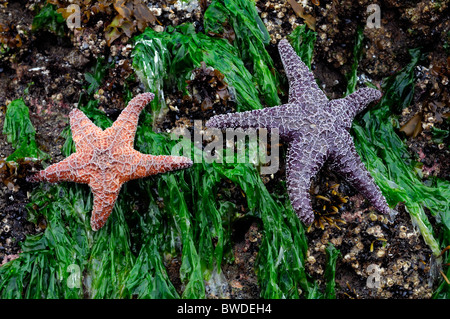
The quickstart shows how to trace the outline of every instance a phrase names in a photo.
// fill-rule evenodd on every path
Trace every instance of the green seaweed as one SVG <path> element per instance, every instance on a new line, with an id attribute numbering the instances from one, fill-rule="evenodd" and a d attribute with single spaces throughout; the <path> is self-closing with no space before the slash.
<path id="1" fill-rule="evenodd" d="M 339 250 L 335 248 L 333 244 L 329 243 L 326 249 L 327 262 L 325 270 L 324 277 L 326 280 L 325 299 L 336 299 L 336 295 L 335 288 L 336 284 L 335 281 L 336 265 L 337 259 L 340 254 Z"/>
<path id="2" fill-rule="evenodd" d="M 58 36 L 63 37 L 65 36 L 66 28 L 66 23 L 64 18 L 61 14 L 56 11 L 56 6 L 51 4 L 47 3 L 33 19 L 32 26 L 32 31 L 42 30 L 46 30 L 54 33 Z"/>
<path id="3" fill-rule="evenodd" d="M 289 40 L 292 46 L 303 62 L 311 69 L 311 62 L 313 58 L 314 46 L 316 41 L 317 33 L 306 27 L 306 25 L 298 25 L 294 30 L 288 37 Z"/>
<path id="4" fill-rule="evenodd" d="M 347 80 L 347 86 L 345 96 L 349 95 L 355 91 L 358 79 L 357 74 L 359 62 L 362 56 L 363 50 L 362 51 L 364 37 L 363 28 L 359 27 L 356 33 L 357 35 L 355 40 L 355 44 L 353 50 L 353 61 L 352 65 L 351 70 L 346 76 Z"/>
<path id="5" fill-rule="evenodd" d="M 49 158 L 48 154 L 40 150 L 37 145 L 35 136 L 36 132 L 31 122 L 29 115 L 29 110 L 28 108 L 22 99 L 16 99 L 6 106 L 7 108 L 4 121 L 3 132 L 6 136 L 9 143 L 11 143 L 15 151 L 7 157 L 6 161 L 16 161 L 27 157 L 45 160 Z"/>
<path id="6" fill-rule="evenodd" d="M 300 222 L 286 198 L 284 202 L 280 202 L 274 199 L 262 182 L 257 170 L 249 164 L 238 164 L 232 169 L 217 165 L 223 175 L 239 186 L 246 195 L 248 207 L 253 214 L 261 219 L 264 231 L 264 235 L 258 255 L 256 271 L 261 289 L 261 296 L 268 299 L 279 298 L 299 298 L 299 291 L 304 292 L 304 296 L 311 299 L 322 297 L 315 282 L 312 282 L 306 273 L 304 267 L 307 245 L 304 226 Z"/>
<path id="7" fill-rule="evenodd" d="M 281 104 L 277 94 L 279 90 L 279 80 L 274 68 L 272 59 L 264 48 L 269 44 L 270 37 L 264 25 L 258 16 L 253 1 L 227 0 L 225 1 L 213 1 L 205 12 L 204 19 L 205 32 L 217 34 L 222 32 L 222 22 L 229 21 L 234 31 L 236 38 L 233 45 L 223 39 L 209 36 L 204 33 L 196 33 L 193 24 L 184 24 L 174 28 L 170 26 L 166 28 L 165 32 L 156 32 L 147 28 L 144 33 L 134 38 L 135 48 L 133 52 L 133 66 L 137 71 L 137 75 L 145 85 L 147 90 L 155 93 L 155 99 L 151 102 L 153 118 L 157 122 L 167 110 L 164 95 L 164 86 L 171 87 L 175 86 L 185 93 L 186 82 L 190 77 L 193 69 L 201 66 L 201 62 L 220 71 L 225 76 L 225 80 L 236 99 L 238 111 L 262 108 L 260 98 L 269 106 Z"/>
<path id="8" fill-rule="evenodd" d="M 232 27 L 235 37 L 233 41 L 233 46 L 237 49 L 238 57 L 242 60 L 253 76 L 253 81 L 263 101 L 269 106 L 280 105 L 280 100 L 278 96 L 279 88 L 279 81 L 277 72 L 275 70 L 272 59 L 264 47 L 270 44 L 270 36 L 258 14 L 253 1 L 243 0 L 213 0 L 204 14 L 204 28 L 206 34 L 222 35 L 225 31 L 224 26 L 228 23 Z"/>
<path id="9" fill-rule="evenodd" d="M 444 142 L 444 140 L 448 140 L 449 134 L 449 130 L 440 129 L 435 127 L 432 127 L 431 133 L 433 142 L 439 144 Z"/>
<path id="10" fill-rule="evenodd" d="M 27 237 L 22 246 L 22 252 L 19 258 L 12 261 L 0 268 L 0 298 L 25 298 L 29 299 L 42 298 L 79 298 L 83 296 L 82 289 L 70 289 L 66 283 L 70 275 L 67 268 L 73 264 L 78 265 L 83 271 L 87 258 L 88 249 L 92 240 L 92 236 L 88 236 L 89 222 L 85 215 L 92 204 L 92 197 L 87 194 L 86 188 L 79 185 L 54 185 L 49 187 L 43 183 L 33 192 L 30 201 L 40 207 L 39 213 L 45 216 L 49 225 L 43 233 Z"/>
<path id="11" fill-rule="evenodd" d="M 96 62 L 95 66 L 92 68 L 91 72 L 88 72 L 84 74 L 85 79 L 88 83 L 89 84 L 86 90 L 86 91 L 89 96 L 93 93 L 99 88 L 108 69 L 109 68 L 115 63 L 113 62 L 107 65 L 104 61 L 104 58 L 99 58 Z"/>

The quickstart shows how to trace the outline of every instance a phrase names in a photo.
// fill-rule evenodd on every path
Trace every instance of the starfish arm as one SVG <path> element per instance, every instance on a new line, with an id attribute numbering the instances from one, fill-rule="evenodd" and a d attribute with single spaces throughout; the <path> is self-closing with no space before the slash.
<path id="1" fill-rule="evenodd" d="M 211 127 L 223 129 L 224 128 L 232 128 L 236 129 L 239 128 L 243 129 L 252 128 L 264 128 L 268 129 L 277 128 L 280 130 L 280 134 L 283 135 L 285 128 L 288 128 L 289 124 L 295 116 L 296 114 L 292 112 L 292 108 L 286 107 L 288 105 L 282 105 L 278 106 L 270 107 L 267 108 L 249 111 L 233 113 L 222 114 L 211 117 L 206 123 L 206 127 Z"/>
<path id="2" fill-rule="evenodd" d="M 350 128 L 353 120 L 355 116 L 363 110 L 372 102 L 380 99 L 382 95 L 380 91 L 370 88 L 361 88 L 355 92 L 341 99 L 334 100 L 330 103 L 332 112 L 340 117 L 343 124 L 345 128 Z"/>
<path id="3" fill-rule="evenodd" d="M 111 213 L 123 183 L 117 173 L 116 169 L 112 168 L 100 169 L 92 174 L 89 184 L 94 197 L 93 209 L 91 217 L 91 228 L 95 231 L 103 227 Z"/>
<path id="4" fill-rule="evenodd" d="M 72 138 L 75 144 L 77 150 L 92 146 L 92 141 L 95 140 L 98 135 L 102 130 L 93 123 L 80 109 L 74 109 L 69 113 L 71 131 L 72 133 Z"/>
<path id="5" fill-rule="evenodd" d="M 162 155 L 156 156 L 147 154 L 143 154 L 135 150 L 131 150 L 122 168 L 122 182 L 158 174 L 190 167 L 193 163 L 191 159 L 181 156 L 170 156 Z"/>
<path id="6" fill-rule="evenodd" d="M 243 128 L 241 129 L 264 127 L 263 122 L 266 118 L 265 113 L 267 113 L 267 109 L 260 109 L 256 110 L 234 113 L 230 113 L 217 115 L 210 118 L 206 123 L 206 127 L 211 127 L 223 129 L 224 128 Z"/>
<path id="7" fill-rule="evenodd" d="M 381 191 L 368 171 L 361 160 L 354 146 L 350 136 L 347 132 L 349 141 L 343 143 L 339 143 L 339 150 L 334 150 L 330 156 L 330 162 L 329 166 L 337 173 L 343 177 L 347 181 L 366 198 L 367 198 L 376 209 L 384 214 L 388 214 L 390 211 L 389 207 Z"/>
<path id="8" fill-rule="evenodd" d="M 126 107 L 121 113 L 117 119 L 110 128 L 104 131 L 115 131 L 120 141 L 124 142 L 128 145 L 132 147 L 140 113 L 147 104 L 154 99 L 154 93 L 144 93 L 138 95 L 131 100 Z"/>
<path id="9" fill-rule="evenodd" d="M 120 188 L 116 191 L 107 191 L 104 189 L 94 189 L 91 187 L 94 197 L 93 207 L 90 224 L 93 231 L 96 231 L 104 226 L 112 211 L 118 196 Z"/>
<path id="10" fill-rule="evenodd" d="M 323 165 L 326 159 L 326 153 L 325 148 L 321 147 L 317 148 L 318 145 L 325 145 L 322 139 L 315 140 L 313 143 L 305 137 L 295 141 L 289 145 L 288 153 L 286 159 L 286 171 L 287 189 L 292 206 L 298 217 L 306 224 L 311 224 L 314 220 L 314 215 L 311 204 L 310 192 L 311 180 L 318 172 Z"/>
<path id="11" fill-rule="evenodd" d="M 312 108 L 318 104 L 328 102 L 328 98 L 316 83 L 312 73 L 309 69 L 296 53 L 294 49 L 286 39 L 284 39 L 279 42 L 278 47 L 281 58 L 289 84 L 289 96 L 288 103 L 297 104 L 302 103 L 307 105 Z"/>
<path id="12" fill-rule="evenodd" d="M 62 161 L 51 165 L 45 169 L 35 174 L 28 179 L 34 182 L 41 181 L 45 181 L 49 182 L 54 183 L 61 181 L 69 181 L 79 183 L 89 183 L 89 174 L 86 173 L 87 171 L 85 167 L 86 154 L 80 153 L 74 153 Z"/>

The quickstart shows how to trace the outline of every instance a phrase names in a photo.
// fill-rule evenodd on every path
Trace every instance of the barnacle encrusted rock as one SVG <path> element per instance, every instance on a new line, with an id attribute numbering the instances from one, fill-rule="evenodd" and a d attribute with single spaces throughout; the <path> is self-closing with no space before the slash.
<path id="1" fill-rule="evenodd" d="M 289 84 L 289 98 L 287 104 L 263 109 L 244 112 L 218 115 L 213 117 L 205 124 L 209 127 L 224 128 L 257 128 L 278 129 L 281 138 L 288 143 L 288 152 L 286 162 L 286 171 L 287 187 L 292 205 L 300 219 L 307 224 L 313 223 L 314 218 L 309 191 L 312 178 L 326 162 L 330 168 L 339 174 L 368 199 L 377 210 L 384 213 L 389 213 L 389 208 L 380 190 L 365 167 L 355 149 L 352 138 L 349 132 L 354 117 L 371 102 L 380 99 L 381 93 L 377 90 L 369 88 L 363 88 L 342 99 L 328 100 L 327 96 L 320 90 L 307 66 L 302 62 L 286 39 L 279 42 L 279 50 Z"/>
<path id="2" fill-rule="evenodd" d="M 103 227 L 112 211 L 122 184 L 130 180 L 184 168 L 191 166 L 192 162 L 189 158 L 178 156 L 157 156 L 141 153 L 132 148 L 140 112 L 155 96 L 151 93 L 144 93 L 133 98 L 119 116 L 112 126 L 104 130 L 97 127 L 80 109 L 73 109 L 69 115 L 72 135 L 77 151 L 65 159 L 48 167 L 29 178 L 30 181 L 46 181 L 51 182 L 68 181 L 89 184 L 94 196 L 94 202 L 91 220 L 91 227 L 95 231 Z"/>

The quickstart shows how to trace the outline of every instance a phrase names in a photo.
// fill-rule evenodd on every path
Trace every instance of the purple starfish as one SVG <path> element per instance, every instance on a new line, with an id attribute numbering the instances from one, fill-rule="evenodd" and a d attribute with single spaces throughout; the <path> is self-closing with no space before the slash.
<path id="1" fill-rule="evenodd" d="M 263 109 L 231 114 L 225 114 L 214 116 L 205 125 L 209 127 L 224 128 L 264 128 L 268 129 L 277 128 L 282 139 L 288 143 L 288 150 L 286 162 L 286 169 L 287 187 L 291 203 L 298 216 L 304 223 L 309 224 L 313 222 L 314 218 L 309 192 L 312 178 L 326 162 L 330 168 L 339 174 L 371 202 L 376 209 L 385 214 L 389 213 L 389 208 L 382 193 L 365 167 L 355 149 L 352 137 L 349 132 L 354 117 L 373 101 L 380 99 L 381 93 L 377 90 L 369 88 L 363 88 L 344 98 L 330 101 L 317 85 L 313 76 L 307 67 L 300 59 L 287 40 L 281 40 L 278 47 L 289 84 L 289 96 L 287 104 Z"/>

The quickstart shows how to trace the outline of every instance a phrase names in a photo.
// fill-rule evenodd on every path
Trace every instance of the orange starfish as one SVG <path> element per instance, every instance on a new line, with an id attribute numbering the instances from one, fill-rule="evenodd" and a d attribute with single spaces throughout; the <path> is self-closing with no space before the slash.
<path id="1" fill-rule="evenodd" d="M 151 93 L 144 93 L 133 98 L 119 116 L 112 126 L 104 130 L 97 127 L 80 109 L 73 109 L 69 115 L 73 139 L 76 147 L 76 152 L 60 162 L 56 163 L 37 173 L 30 178 L 31 181 L 46 181 L 51 182 L 68 181 L 89 184 L 94 196 L 94 202 L 91 220 L 91 227 L 95 231 L 103 227 L 111 213 L 121 187 L 127 181 L 174 170 L 186 168 L 192 166 L 192 161 L 188 158 L 180 156 L 158 156 L 143 154 L 133 148 L 134 137 L 140 112 L 155 96 Z"/>

